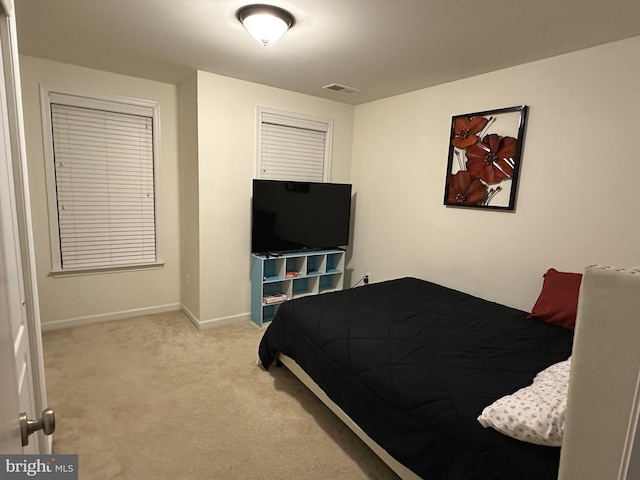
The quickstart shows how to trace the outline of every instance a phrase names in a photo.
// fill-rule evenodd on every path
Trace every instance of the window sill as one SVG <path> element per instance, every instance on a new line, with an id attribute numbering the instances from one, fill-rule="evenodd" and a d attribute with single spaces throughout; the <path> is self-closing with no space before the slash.
<path id="1" fill-rule="evenodd" d="M 164 267 L 164 261 L 156 261 L 158 262 L 132 265 L 123 265 L 103 267 L 92 267 L 86 268 L 66 269 L 62 270 L 58 269 L 52 269 L 48 276 L 57 277 L 82 276 L 87 275 L 96 275 L 114 273 L 121 273 L 142 270 L 152 270 L 159 269 Z"/>

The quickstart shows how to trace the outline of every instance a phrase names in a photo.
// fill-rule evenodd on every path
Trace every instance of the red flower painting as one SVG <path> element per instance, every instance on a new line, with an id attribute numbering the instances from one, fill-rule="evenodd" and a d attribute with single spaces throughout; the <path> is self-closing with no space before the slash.
<path id="1" fill-rule="evenodd" d="M 467 170 L 472 174 L 478 178 L 489 184 L 500 183 L 503 179 L 512 177 L 515 164 L 514 159 L 517 142 L 515 138 L 507 136 L 503 138 L 496 134 L 491 134 L 486 136 L 480 141 L 466 149 L 467 163 Z"/>
<path id="2" fill-rule="evenodd" d="M 522 142 L 528 109 L 526 104 L 487 111 L 454 116 L 451 123 L 448 168 L 445 187 L 444 204 L 451 206 L 514 210 L 518 179 L 520 170 Z"/>
<path id="3" fill-rule="evenodd" d="M 448 192 L 447 203 L 463 205 L 475 205 L 482 204 L 486 197 L 487 192 L 486 187 L 480 180 L 467 171 L 462 170 L 454 174 L 448 175 L 447 180 Z"/>
<path id="4" fill-rule="evenodd" d="M 455 147 L 463 149 L 475 144 L 478 140 L 477 134 L 482 131 L 488 122 L 488 119 L 481 116 L 476 116 L 474 117 L 459 117 L 455 119 L 452 143 Z"/>

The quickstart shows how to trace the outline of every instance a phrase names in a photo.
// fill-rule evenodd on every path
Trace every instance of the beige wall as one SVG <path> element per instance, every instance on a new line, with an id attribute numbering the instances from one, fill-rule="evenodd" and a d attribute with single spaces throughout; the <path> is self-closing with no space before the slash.
<path id="1" fill-rule="evenodd" d="M 256 111 L 258 106 L 266 106 L 334 120 L 332 181 L 349 182 L 354 108 L 348 105 L 198 71 L 178 86 L 170 85 L 23 56 L 21 60 L 26 132 L 39 290 L 43 324 L 50 327 L 114 318 L 148 311 L 177 308 L 181 305 L 194 320 L 203 323 L 248 317 L 250 306 L 249 254 L 251 181 L 255 168 Z M 158 174 L 160 238 L 165 265 L 163 269 L 54 278 L 49 275 L 51 265 L 39 89 L 40 85 L 88 94 L 117 95 L 159 101 L 161 111 L 161 161 Z"/>
<path id="2" fill-rule="evenodd" d="M 635 127 L 640 106 L 640 63 L 632 59 L 640 59 L 640 37 L 630 39 L 427 89 L 356 107 L 352 178 L 357 199 L 352 265 L 356 277 L 368 270 L 375 281 L 406 275 L 415 275 L 523 309 L 530 310 L 539 291 L 543 273 L 548 267 L 581 272 L 586 265 L 597 263 L 619 266 L 640 264 L 640 223 L 638 219 L 640 165 L 635 149 Z M 450 208 L 442 206 L 447 162 L 450 122 L 453 115 L 521 104 L 530 105 L 516 213 Z"/>
<path id="3" fill-rule="evenodd" d="M 178 87 L 165 84 L 21 56 L 25 117 L 38 277 L 43 323 L 98 317 L 183 303 L 195 319 L 203 323 L 247 317 L 249 310 L 250 193 L 255 167 L 256 107 L 263 106 L 334 119 L 332 181 L 354 182 L 356 201 L 351 267 L 356 279 L 367 270 L 375 281 L 406 275 L 418 276 L 524 309 L 530 309 L 540 287 L 542 274 L 549 266 L 579 272 L 587 264 L 639 265 L 636 180 L 640 173 L 640 163 L 634 161 L 633 134 L 635 115 L 640 109 L 640 65 L 628 61 L 640 55 L 639 37 L 354 107 L 340 103 L 198 71 Z M 162 121 L 162 150 L 159 208 L 165 267 L 159 270 L 62 278 L 49 277 L 50 254 L 38 83 L 101 94 L 117 94 L 160 101 Z M 522 104 L 530 105 L 516 213 L 445 208 L 442 203 L 451 115 Z"/>
<path id="4" fill-rule="evenodd" d="M 350 178 L 353 119 L 353 106 L 203 72 L 197 72 L 198 131 L 199 213 L 200 323 L 248 317 L 250 309 L 250 212 L 251 182 L 255 171 L 256 111 L 258 106 L 265 106 L 334 120 L 332 172 L 331 179 L 336 182 L 348 182 Z"/>
<path id="5" fill-rule="evenodd" d="M 43 327 L 78 323 L 179 307 L 180 299 L 179 271 L 180 267 L 179 241 L 177 104 L 177 87 L 171 85 L 103 72 L 25 56 L 21 56 L 22 87 L 37 276 Z M 50 274 L 51 265 L 44 157 L 39 84 L 52 88 L 62 88 L 70 92 L 103 95 L 118 95 L 160 102 L 161 154 L 157 172 L 159 237 L 165 266 L 159 269 L 53 278 Z"/>
<path id="6" fill-rule="evenodd" d="M 200 263 L 199 254 L 200 244 L 199 211 L 198 129 L 197 86 L 197 73 L 192 75 L 178 86 L 179 117 L 180 183 L 180 247 L 181 269 L 180 275 L 181 287 L 181 300 L 183 308 L 190 317 L 195 320 L 200 319 Z"/>

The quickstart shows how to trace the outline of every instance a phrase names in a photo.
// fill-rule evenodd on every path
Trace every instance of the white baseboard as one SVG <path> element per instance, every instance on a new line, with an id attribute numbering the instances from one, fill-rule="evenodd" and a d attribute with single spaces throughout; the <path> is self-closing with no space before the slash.
<path id="1" fill-rule="evenodd" d="M 42 331 L 47 331 L 60 329 L 84 325 L 139 316 L 161 313 L 172 311 L 181 310 L 181 304 L 177 303 L 159 306 L 136 309 L 105 314 L 95 315 L 61 320 L 57 320 L 50 322 L 42 323 L 41 326 Z"/>
<path id="2" fill-rule="evenodd" d="M 48 331 L 90 324 L 127 318 L 181 310 L 198 329 L 206 329 L 218 326 L 250 320 L 250 313 L 245 313 L 205 320 L 199 320 L 186 306 L 177 303 L 173 304 L 116 312 L 112 313 L 74 318 L 42 323 L 42 331 Z"/>
<path id="3" fill-rule="evenodd" d="M 250 320 L 251 316 L 250 313 L 243 313 L 234 315 L 212 319 L 204 320 L 200 320 L 194 321 L 192 318 L 192 322 L 194 322 L 199 329 L 206 329 L 218 326 L 226 325 L 245 321 Z"/>
<path id="4" fill-rule="evenodd" d="M 182 304 L 180 308 L 181 310 L 194 325 L 195 327 L 199 329 L 199 321 L 195 315 L 183 304 Z"/>
<path id="5" fill-rule="evenodd" d="M 181 310 L 197 328 L 201 330 L 224 325 L 246 321 L 251 319 L 250 313 L 245 313 L 205 320 L 199 320 L 185 305 L 181 305 Z"/>

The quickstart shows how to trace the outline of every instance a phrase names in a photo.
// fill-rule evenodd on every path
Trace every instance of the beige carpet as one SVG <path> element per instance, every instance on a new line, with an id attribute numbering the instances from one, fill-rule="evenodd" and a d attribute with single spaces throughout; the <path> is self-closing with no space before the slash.
<path id="1" fill-rule="evenodd" d="M 78 453 L 80 480 L 123 479 L 393 479 L 397 478 L 367 447 L 285 368 L 273 368 L 266 372 L 256 365 L 257 347 L 263 331 L 249 322 L 198 331 L 179 311 L 47 332 L 43 335 L 49 404 L 56 412 L 57 429 L 54 435 L 54 453 Z"/>

